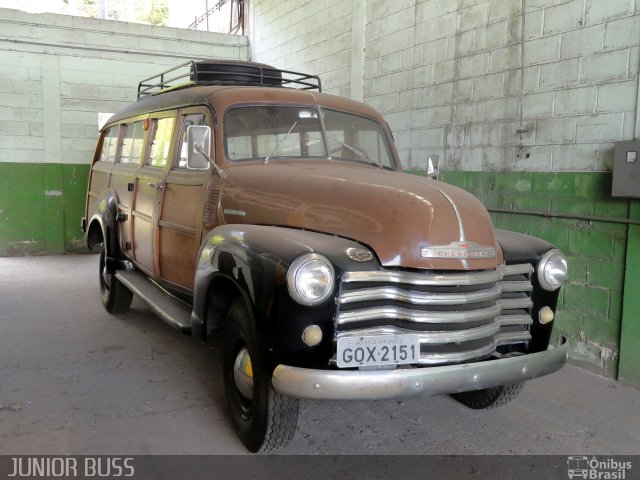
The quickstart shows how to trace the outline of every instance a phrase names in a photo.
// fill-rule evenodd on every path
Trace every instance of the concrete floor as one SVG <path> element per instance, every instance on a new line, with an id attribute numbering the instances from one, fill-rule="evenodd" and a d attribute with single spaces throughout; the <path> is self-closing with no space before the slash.
<path id="1" fill-rule="evenodd" d="M 96 255 L 51 257 L 0 258 L 0 454 L 214 454 L 247 453 L 227 420 L 218 355 L 210 348 L 169 328 L 136 298 L 130 313 L 116 317 L 108 315 L 99 302 Z M 293 441 L 282 453 L 300 454 L 640 454 L 640 392 L 569 365 L 556 374 L 527 383 L 518 401 L 501 409 L 473 412 L 446 396 L 375 402 L 301 402 L 298 430 Z"/>

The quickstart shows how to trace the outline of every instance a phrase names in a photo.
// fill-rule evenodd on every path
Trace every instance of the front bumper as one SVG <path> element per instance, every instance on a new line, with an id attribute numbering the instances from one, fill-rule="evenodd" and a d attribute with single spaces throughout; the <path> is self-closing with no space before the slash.
<path id="1" fill-rule="evenodd" d="M 395 399 L 423 395 L 449 394 L 482 389 L 516 383 L 543 376 L 554 372 L 565 366 L 567 355 L 567 342 L 563 336 L 561 346 L 537 353 L 480 362 L 445 366 L 387 370 L 322 370 L 308 369 L 283 365 L 278 365 L 274 371 L 272 380 L 274 389 L 280 394 L 301 398 L 321 400 L 362 400 Z"/>

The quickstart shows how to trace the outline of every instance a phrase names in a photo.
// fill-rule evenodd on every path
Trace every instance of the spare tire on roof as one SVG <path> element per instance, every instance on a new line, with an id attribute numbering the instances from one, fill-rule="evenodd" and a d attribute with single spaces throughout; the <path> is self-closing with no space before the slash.
<path id="1" fill-rule="evenodd" d="M 259 63 L 228 60 L 203 60 L 192 63 L 190 79 L 197 84 L 232 84 L 282 86 L 282 72 L 269 65 Z"/>

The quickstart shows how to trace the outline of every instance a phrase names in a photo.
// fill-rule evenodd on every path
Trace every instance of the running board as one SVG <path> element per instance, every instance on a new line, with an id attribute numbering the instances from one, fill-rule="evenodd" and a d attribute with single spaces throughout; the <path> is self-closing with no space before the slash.
<path id="1" fill-rule="evenodd" d="M 145 275 L 138 271 L 117 270 L 115 273 L 116 278 L 130 290 L 138 296 L 144 301 L 166 322 L 183 333 L 187 334 L 191 334 L 191 309 L 188 305 L 172 295 L 153 282 Z"/>

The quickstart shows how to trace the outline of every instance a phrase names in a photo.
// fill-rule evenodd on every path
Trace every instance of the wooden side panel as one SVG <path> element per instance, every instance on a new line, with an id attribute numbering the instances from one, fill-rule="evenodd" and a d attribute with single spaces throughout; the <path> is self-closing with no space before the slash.
<path id="1" fill-rule="evenodd" d="M 105 189 L 109 187 L 110 179 L 110 173 L 113 167 L 113 162 L 103 162 L 99 161 L 94 163 L 91 169 L 87 199 L 87 210 L 86 215 L 91 216 L 94 210 L 96 202 L 99 197 Z"/>
<path id="2" fill-rule="evenodd" d="M 195 229 L 200 211 L 202 207 L 202 185 L 184 185 L 167 182 L 165 189 L 161 220 Z"/>
<path id="3" fill-rule="evenodd" d="M 127 245 L 132 243 L 131 223 L 131 209 L 133 198 L 133 191 L 131 191 L 129 185 L 134 185 L 137 166 L 131 165 L 116 164 L 112 170 L 110 184 L 111 189 L 115 191 L 116 196 L 118 200 L 118 211 L 126 216 L 126 220 L 119 222 L 119 230 L 120 246 L 121 250 L 126 256 L 130 256 L 131 250 L 127 249 Z"/>
<path id="4" fill-rule="evenodd" d="M 151 274 L 153 271 L 154 260 L 153 255 L 153 222 L 151 218 L 137 214 L 137 212 L 133 212 L 134 217 L 134 233 L 133 252 L 135 260 L 144 267 L 148 269 Z"/>
<path id="5" fill-rule="evenodd" d="M 133 183 L 135 178 L 135 171 L 113 170 L 110 184 L 111 188 L 115 191 L 118 198 L 118 204 L 123 207 L 129 209 L 131 208 L 133 192 L 128 190 L 128 185 Z"/>
<path id="6" fill-rule="evenodd" d="M 156 210 L 161 200 L 162 190 L 150 185 L 163 185 L 163 170 L 143 168 L 137 174 L 135 190 L 135 202 L 132 210 L 133 224 L 133 255 L 137 264 L 147 270 L 150 275 L 155 276 L 156 270 L 154 248 L 157 248 L 154 227 L 156 220 Z"/>
<path id="7" fill-rule="evenodd" d="M 195 262 L 200 242 L 196 242 L 194 234 L 189 233 L 173 228 L 164 226 L 160 224 L 160 255 L 161 277 L 165 280 L 181 286 L 192 291 L 194 283 Z"/>
<path id="8" fill-rule="evenodd" d="M 138 178 L 136 189 L 135 212 L 149 217 L 153 217 L 154 211 L 158 202 L 158 198 L 159 192 L 154 188 L 148 185 L 148 183 L 156 184 L 156 179 Z"/>
<path id="9" fill-rule="evenodd" d="M 111 162 L 103 162 L 99 161 L 94 164 L 92 168 L 92 172 L 90 182 L 89 191 L 98 196 L 109 186 L 110 175 L 113 165 Z"/>
<path id="10" fill-rule="evenodd" d="M 87 210 L 89 216 L 90 216 L 94 210 L 96 201 L 96 197 L 95 199 L 90 193 L 88 197 Z"/>
<path id="11" fill-rule="evenodd" d="M 195 263 L 200 244 L 199 219 L 202 211 L 203 195 L 203 185 L 187 185 L 167 181 L 165 188 L 163 206 L 159 227 L 160 248 L 159 255 L 160 275 L 162 279 L 192 290 L 195 270 Z"/>

